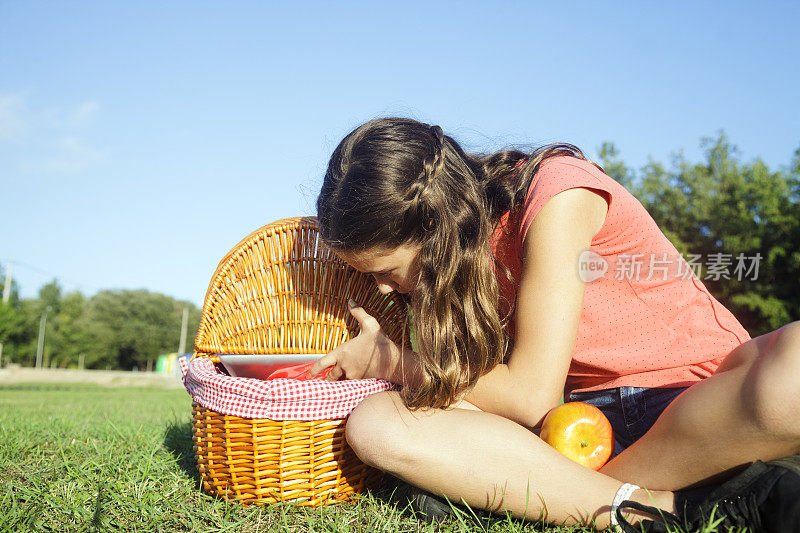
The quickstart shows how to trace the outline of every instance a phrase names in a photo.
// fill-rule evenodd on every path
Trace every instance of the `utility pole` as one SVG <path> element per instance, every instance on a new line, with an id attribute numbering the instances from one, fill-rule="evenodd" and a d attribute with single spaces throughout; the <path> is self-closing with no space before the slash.
<path id="1" fill-rule="evenodd" d="M 8 267 L 6 274 L 5 282 L 3 292 L 2 300 L 4 304 L 8 303 L 10 296 L 11 283 L 11 279 L 13 268 L 13 262 L 10 261 Z"/>
<path id="2" fill-rule="evenodd" d="M 179 347 L 178 353 L 181 354 L 185 353 L 187 332 L 189 308 L 185 306 L 183 310 L 181 331 Z"/>
<path id="3" fill-rule="evenodd" d="M 47 313 L 52 309 L 51 306 L 47 306 L 44 312 L 40 321 L 40 325 L 38 342 L 36 360 L 36 368 L 39 369 L 41 368 L 42 360 L 42 355 L 44 343 L 45 335 L 45 330 Z"/>

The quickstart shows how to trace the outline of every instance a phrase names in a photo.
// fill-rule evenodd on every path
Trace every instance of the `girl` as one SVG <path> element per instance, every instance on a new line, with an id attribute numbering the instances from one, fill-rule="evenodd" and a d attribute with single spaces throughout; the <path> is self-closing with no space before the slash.
<path id="1" fill-rule="evenodd" d="M 729 525 L 780 520 L 775 527 L 800 530 L 800 504 L 789 506 L 800 499 L 800 457 L 755 464 L 712 492 L 677 490 L 705 483 L 758 459 L 770 460 L 798 453 L 800 442 L 800 321 L 752 340 L 733 315 L 712 296 L 652 220 L 641 203 L 570 144 L 548 145 L 528 154 L 513 150 L 486 155 L 468 154 L 439 128 L 403 118 L 381 118 L 362 124 L 343 139 L 331 157 L 317 204 L 321 238 L 349 265 L 374 277 L 381 293 L 398 291 L 411 300 L 418 353 L 396 345 L 383 334 L 376 320 L 351 301 L 351 311 L 362 327 L 359 335 L 322 358 L 311 370 L 312 376 L 333 365 L 327 379 L 378 377 L 403 385 L 401 391 L 372 395 L 356 408 L 348 420 L 346 438 L 362 460 L 431 493 L 475 507 L 563 524 L 592 524 L 601 530 L 622 518 L 620 503 L 634 521 L 648 516 L 645 526 L 660 532 L 658 521 L 682 519 L 694 528 L 715 504 Z M 609 417 L 617 437 L 616 456 L 598 473 L 568 460 L 538 438 L 537 430 L 544 415 L 558 403 L 563 398 L 594 403 Z"/>

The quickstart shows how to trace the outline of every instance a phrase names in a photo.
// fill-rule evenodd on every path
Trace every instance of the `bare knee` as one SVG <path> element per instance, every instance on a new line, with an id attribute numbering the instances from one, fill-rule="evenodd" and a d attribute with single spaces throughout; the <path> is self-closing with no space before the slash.
<path id="1" fill-rule="evenodd" d="M 407 461 L 409 453 L 406 426 L 401 418 L 402 410 L 406 410 L 396 392 L 383 392 L 369 396 L 358 405 L 349 416 L 346 424 L 345 435 L 348 443 L 362 461 L 369 465 L 391 473 L 397 473 Z"/>
<path id="2" fill-rule="evenodd" d="M 779 334 L 776 344 L 776 349 L 785 351 L 792 357 L 796 363 L 800 363 L 800 321 L 795 321 L 785 325 L 777 330 Z"/>
<path id="3" fill-rule="evenodd" d="M 774 337 L 767 352 L 763 353 L 752 369 L 747 386 L 750 390 L 752 401 L 751 405 L 752 413 L 759 428 L 768 434 L 781 439 L 800 440 L 800 421 L 796 414 L 800 409 L 800 321 L 790 323 L 771 333 Z"/>

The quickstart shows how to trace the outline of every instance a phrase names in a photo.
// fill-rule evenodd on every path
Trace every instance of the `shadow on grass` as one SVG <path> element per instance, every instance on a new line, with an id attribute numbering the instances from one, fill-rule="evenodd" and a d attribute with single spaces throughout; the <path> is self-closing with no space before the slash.
<path id="1" fill-rule="evenodd" d="M 196 461 L 193 447 L 192 426 L 190 422 L 179 423 L 173 422 L 167 426 L 164 436 L 164 446 L 175 458 L 177 464 L 182 471 L 193 480 L 195 484 L 199 486 L 201 482 L 201 477 L 196 465 Z"/>
<path id="2" fill-rule="evenodd" d="M 518 531 L 526 524 L 525 520 L 515 518 L 505 512 L 499 511 L 492 512 L 477 508 L 471 508 L 463 503 L 450 502 L 447 498 L 434 495 L 412 485 L 389 474 L 385 474 L 379 486 L 370 491 L 373 498 L 385 505 L 394 507 L 399 512 L 407 516 L 432 525 L 441 525 L 445 523 L 458 524 L 463 530 L 476 531 L 487 531 L 495 525 L 505 525 L 512 528 L 511 530 Z"/>
<path id="3" fill-rule="evenodd" d="M 97 493 L 97 497 L 93 514 L 90 524 L 88 528 L 88 533 L 100 533 L 105 530 L 102 518 L 102 512 L 104 500 L 104 494 L 103 490 L 104 486 L 102 482 L 98 480 Z"/>

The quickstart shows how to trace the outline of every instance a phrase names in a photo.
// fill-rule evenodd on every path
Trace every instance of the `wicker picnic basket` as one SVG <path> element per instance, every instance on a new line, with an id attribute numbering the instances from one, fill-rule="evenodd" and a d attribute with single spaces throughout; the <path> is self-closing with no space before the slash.
<path id="1" fill-rule="evenodd" d="M 378 320 L 389 337 L 400 344 L 406 317 L 406 306 L 398 294 L 381 295 L 370 277 L 358 272 L 336 257 L 319 239 L 316 218 L 308 217 L 281 220 L 263 227 L 241 241 L 220 262 L 207 290 L 194 356 L 218 360 L 217 354 L 325 353 L 358 333 L 358 324 L 347 310 L 346 300 L 353 298 Z M 344 500 L 380 480 L 380 472 L 362 463 L 347 444 L 344 434 L 345 420 L 296 421 L 242 418 L 219 413 L 193 402 L 193 432 L 197 462 L 206 491 L 224 498 L 256 504 L 290 501 L 303 506 L 317 506 Z"/>

